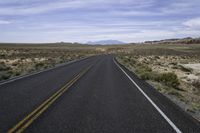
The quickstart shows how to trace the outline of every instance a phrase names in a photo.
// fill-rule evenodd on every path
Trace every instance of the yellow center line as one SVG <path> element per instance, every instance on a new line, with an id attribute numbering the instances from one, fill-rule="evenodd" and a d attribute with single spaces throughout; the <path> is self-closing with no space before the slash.
<path id="1" fill-rule="evenodd" d="M 46 100 L 38 107 L 32 112 L 27 116 L 19 122 L 12 128 L 7 132 L 10 133 L 15 133 L 13 132 L 19 133 L 23 132 L 30 124 L 31 126 L 31 123 L 39 117 L 44 111 L 48 109 L 48 107 L 52 104 L 64 93 L 81 77 L 92 67 L 90 65 L 89 67 L 85 69 L 85 70 L 81 72 L 65 85 L 55 93 Z"/>
<path id="2" fill-rule="evenodd" d="M 32 112 L 22 120 L 14 127 L 7 132 L 9 133 L 13 132 L 18 128 L 25 122 L 30 118 L 42 108 L 51 100 L 58 94 L 63 90 L 63 88 L 65 88 L 67 86 L 69 86 L 67 85 L 75 79 L 73 79 L 69 82 L 62 88 L 59 90 L 46 100 L 38 107 Z M 78 75 L 74 78 L 76 78 L 80 75 Z"/>

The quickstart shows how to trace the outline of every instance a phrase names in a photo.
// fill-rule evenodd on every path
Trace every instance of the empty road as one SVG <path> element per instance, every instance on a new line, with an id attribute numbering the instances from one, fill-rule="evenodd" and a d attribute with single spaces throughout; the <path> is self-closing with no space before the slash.
<path id="1" fill-rule="evenodd" d="M 57 67 L 53 69 L 5 83 L 0 83 L 0 133 L 8 132 L 12 133 L 16 132 L 39 133 L 123 133 L 182 133 L 200 133 L 200 125 L 198 121 L 194 119 L 165 97 L 145 82 L 137 78 L 137 76 L 130 72 L 114 60 L 114 56 L 110 55 L 100 55 L 91 57 L 71 63 Z"/>

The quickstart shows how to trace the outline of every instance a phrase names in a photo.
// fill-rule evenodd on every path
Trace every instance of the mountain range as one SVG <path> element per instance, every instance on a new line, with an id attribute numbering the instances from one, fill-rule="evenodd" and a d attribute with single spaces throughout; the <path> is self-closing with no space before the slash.
<path id="1" fill-rule="evenodd" d="M 101 40 L 97 41 L 90 41 L 85 44 L 92 44 L 97 45 L 95 44 L 106 45 L 119 44 L 126 44 L 126 43 L 121 41 L 115 40 Z"/>

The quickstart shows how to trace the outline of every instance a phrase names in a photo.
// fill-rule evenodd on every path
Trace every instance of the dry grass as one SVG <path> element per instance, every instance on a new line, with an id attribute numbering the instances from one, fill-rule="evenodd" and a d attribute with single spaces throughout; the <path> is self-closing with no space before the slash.
<path id="1" fill-rule="evenodd" d="M 200 74 L 199 70 L 193 67 L 200 64 L 200 44 L 162 44 L 146 45 L 142 44 L 130 45 L 113 45 L 97 46 L 74 44 L 64 44 L 60 43 L 58 44 L 39 44 L 30 45 L 25 44 L 19 45 L 11 44 L 13 45 L 3 44 L 0 45 L 0 80 L 8 79 L 15 76 L 32 72 L 44 69 L 55 66 L 55 65 L 88 56 L 98 54 L 116 54 L 118 61 L 125 65 L 129 69 L 137 73 L 142 79 L 146 80 L 152 84 L 156 89 L 168 97 L 184 109 L 189 112 L 198 119 L 200 119 L 200 93 L 199 80 Z"/>
<path id="2" fill-rule="evenodd" d="M 168 97 L 176 103 L 185 110 L 192 114 L 192 115 L 198 119 L 200 119 L 200 88 L 199 84 L 200 76 L 200 72 L 197 66 L 200 62 L 200 45 L 138 45 L 136 46 L 130 46 L 122 51 L 118 53 L 118 61 L 125 65 L 129 69 L 134 72 L 138 74 L 138 76 L 147 81 L 151 84 L 159 91 Z"/>
<path id="3" fill-rule="evenodd" d="M 0 80 L 3 80 L 11 78 L 16 76 L 25 74 L 30 73 L 48 68 L 53 67 L 58 64 L 64 63 L 72 60 L 79 59 L 83 57 L 90 56 L 96 54 L 102 53 L 101 49 L 96 49 L 96 47 L 84 45 L 72 44 L 45 44 L 38 45 L 36 44 L 21 44 L 23 45 L 17 44 L 18 45 L 12 44 L 1 44 L 0 47 Z"/>

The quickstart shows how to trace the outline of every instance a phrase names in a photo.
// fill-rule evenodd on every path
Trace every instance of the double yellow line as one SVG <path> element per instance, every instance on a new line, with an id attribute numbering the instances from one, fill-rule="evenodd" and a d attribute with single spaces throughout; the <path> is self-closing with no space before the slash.
<path id="1" fill-rule="evenodd" d="M 65 85 L 51 96 L 46 100 L 38 107 L 36 109 L 23 119 L 16 125 L 7 132 L 10 133 L 19 133 L 23 132 L 26 128 L 32 124 L 34 120 L 35 120 L 46 110 L 47 110 L 50 105 L 51 105 L 61 96 L 81 77 L 92 67 L 90 66 L 81 72 Z"/>

